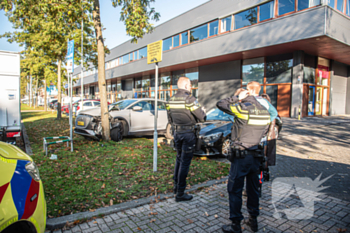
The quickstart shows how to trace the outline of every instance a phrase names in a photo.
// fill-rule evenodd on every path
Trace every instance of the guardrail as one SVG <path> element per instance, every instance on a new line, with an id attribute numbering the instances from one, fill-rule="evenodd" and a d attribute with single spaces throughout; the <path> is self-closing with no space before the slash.
<path id="1" fill-rule="evenodd" d="M 71 142 L 71 138 L 67 136 L 60 136 L 56 137 L 44 137 L 43 140 L 43 149 L 45 150 L 45 154 L 47 157 L 47 153 L 48 147 L 50 145 L 66 142 L 67 142 L 67 148 L 69 145 L 70 140 Z M 64 140 L 60 140 L 51 142 L 47 142 L 48 139 L 62 139 Z"/>

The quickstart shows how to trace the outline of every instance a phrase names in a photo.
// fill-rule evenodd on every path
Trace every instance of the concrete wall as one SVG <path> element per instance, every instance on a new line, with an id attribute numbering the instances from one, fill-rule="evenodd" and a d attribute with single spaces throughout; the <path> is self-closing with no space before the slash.
<path id="1" fill-rule="evenodd" d="M 325 23 L 326 28 L 325 30 L 327 35 L 331 37 L 348 45 L 350 45 L 350 21 L 348 17 L 333 9 L 327 6 L 326 11 L 326 25 Z"/>
<path id="2" fill-rule="evenodd" d="M 346 110 L 348 82 L 349 78 L 348 77 L 348 66 L 344 64 L 335 61 L 333 64 L 333 78 L 331 96 L 332 94 L 331 110 L 331 114 L 334 115 L 339 115 L 346 114 Z"/>
<path id="3" fill-rule="evenodd" d="M 303 86 L 304 66 L 304 52 L 302 51 L 295 51 L 293 54 L 293 64 L 292 79 L 291 108 L 291 112 L 290 114 L 292 118 L 298 118 L 299 110 L 299 109 L 302 105 Z"/>
<path id="4" fill-rule="evenodd" d="M 198 99 L 201 104 L 208 110 L 215 107 L 217 102 L 222 99 L 233 95 L 236 90 L 241 86 L 241 78 L 240 80 L 241 72 L 241 60 L 236 60 L 238 61 L 227 62 L 215 64 L 204 66 L 199 67 L 199 90 Z"/>

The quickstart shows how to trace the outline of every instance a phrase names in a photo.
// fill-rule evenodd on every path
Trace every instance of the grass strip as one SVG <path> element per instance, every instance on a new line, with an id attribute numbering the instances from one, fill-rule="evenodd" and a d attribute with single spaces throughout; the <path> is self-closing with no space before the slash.
<path id="1" fill-rule="evenodd" d="M 153 145 L 152 140 L 145 138 L 125 138 L 120 142 L 90 141 L 78 135 L 74 135 L 74 151 L 70 152 L 70 147 L 66 148 L 66 143 L 49 145 L 50 154 L 46 157 L 43 148 L 43 137 L 69 136 L 69 127 L 68 116 L 59 120 L 55 119 L 56 115 L 49 112 L 28 112 L 21 115 L 28 133 L 33 152 L 33 158 L 39 168 L 45 191 L 48 213 L 49 217 L 56 217 L 89 210 L 93 211 L 97 208 L 162 193 L 166 194 L 172 191 L 173 183 L 172 178 L 176 154 L 172 148 L 166 145 L 161 145 L 158 149 L 158 172 L 153 172 Z M 194 156 L 187 179 L 190 186 L 210 180 L 217 179 L 227 175 L 229 170 L 229 164 L 208 160 L 201 160 Z M 49 160 L 52 153 L 57 154 L 58 160 Z"/>

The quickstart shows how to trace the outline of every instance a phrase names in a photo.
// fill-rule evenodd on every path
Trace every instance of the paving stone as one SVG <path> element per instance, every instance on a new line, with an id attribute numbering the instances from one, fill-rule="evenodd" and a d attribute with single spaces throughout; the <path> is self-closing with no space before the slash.
<path id="1" fill-rule="evenodd" d="M 72 231 L 72 233 L 81 232 L 82 231 L 80 227 L 79 226 L 78 224 L 77 226 L 76 226 L 71 229 Z"/>
<path id="2" fill-rule="evenodd" d="M 70 230 L 66 230 L 62 231 L 62 233 L 72 233 L 72 231 Z"/>
<path id="3" fill-rule="evenodd" d="M 106 223 L 111 222 L 114 220 L 114 218 L 113 220 L 110 216 L 106 216 L 103 218 Z"/>
<path id="4" fill-rule="evenodd" d="M 126 226 L 121 228 L 122 232 L 127 233 L 133 233 L 133 231 L 128 227 Z"/>
<path id="5" fill-rule="evenodd" d="M 110 230 L 110 229 L 107 224 L 103 224 L 99 225 L 100 230 L 103 232 L 111 231 Z"/>
<path id="6" fill-rule="evenodd" d="M 88 229 L 83 230 L 82 233 L 94 233 L 92 232 L 97 231 L 100 229 L 96 226 L 98 225 L 95 226 Z"/>
<path id="7" fill-rule="evenodd" d="M 88 229 L 90 227 L 87 223 L 83 223 L 78 226 L 83 230 Z"/>

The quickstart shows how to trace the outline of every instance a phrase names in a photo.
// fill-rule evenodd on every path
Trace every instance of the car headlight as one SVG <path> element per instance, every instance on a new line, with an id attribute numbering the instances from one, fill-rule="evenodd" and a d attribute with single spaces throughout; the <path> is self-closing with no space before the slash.
<path id="1" fill-rule="evenodd" d="M 216 133 L 204 136 L 203 139 L 204 142 L 207 143 L 216 141 L 221 137 L 222 133 L 223 132 L 218 132 L 220 133 Z"/>
<path id="2" fill-rule="evenodd" d="M 34 162 L 29 162 L 25 167 L 27 171 L 34 180 L 39 181 L 40 181 L 40 177 L 38 168 Z"/>

